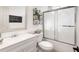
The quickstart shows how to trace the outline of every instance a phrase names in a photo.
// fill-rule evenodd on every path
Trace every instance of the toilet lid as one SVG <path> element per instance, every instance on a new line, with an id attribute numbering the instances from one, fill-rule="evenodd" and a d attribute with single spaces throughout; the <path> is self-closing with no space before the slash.
<path id="1" fill-rule="evenodd" d="M 38 42 L 40 43 L 38 44 L 40 48 L 44 49 L 45 50 L 52 50 L 53 48 L 53 44 L 51 42 L 47 41 L 40 41 L 42 42 Z"/>

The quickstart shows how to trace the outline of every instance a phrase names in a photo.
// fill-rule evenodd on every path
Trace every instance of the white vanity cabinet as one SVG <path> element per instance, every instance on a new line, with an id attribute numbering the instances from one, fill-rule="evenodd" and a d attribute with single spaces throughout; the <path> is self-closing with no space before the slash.
<path id="1" fill-rule="evenodd" d="M 0 49 L 0 52 L 34 52 L 38 49 L 36 49 L 37 43 L 40 39 L 42 36 L 38 35 L 34 35 L 36 36 L 31 37 L 27 39 L 27 38 L 17 43 L 15 43 L 4 48 Z M 9 43 L 8 41 L 7 45 Z"/>
<path id="2" fill-rule="evenodd" d="M 8 51 L 15 52 L 29 52 L 33 49 L 36 49 L 36 43 L 37 45 L 36 37 L 34 37 L 34 38 L 22 41 L 23 42 L 18 43 L 13 46 L 13 49 L 11 49 Z M 33 50 L 32 52 L 34 52 Z"/>

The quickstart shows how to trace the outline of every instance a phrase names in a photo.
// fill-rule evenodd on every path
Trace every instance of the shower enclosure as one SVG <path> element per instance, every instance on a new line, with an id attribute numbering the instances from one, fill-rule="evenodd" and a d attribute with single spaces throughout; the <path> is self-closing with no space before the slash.
<path id="1" fill-rule="evenodd" d="M 67 6 L 69 7 L 65 7 L 52 10 L 48 11 L 45 11 L 43 14 L 44 18 L 43 23 L 44 21 L 43 26 L 43 37 L 47 39 L 52 39 L 52 40 L 66 44 L 72 45 L 76 45 L 76 15 L 77 7 L 75 6 Z"/>

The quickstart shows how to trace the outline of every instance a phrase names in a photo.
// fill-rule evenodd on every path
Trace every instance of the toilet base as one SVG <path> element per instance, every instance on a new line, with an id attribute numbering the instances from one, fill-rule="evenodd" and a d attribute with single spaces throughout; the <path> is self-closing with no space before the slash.
<path id="1" fill-rule="evenodd" d="M 37 52 L 54 52 L 54 50 L 48 51 L 49 50 L 44 50 L 39 47 L 37 48 Z"/>
<path id="2" fill-rule="evenodd" d="M 51 42 L 47 41 L 40 41 L 42 42 L 38 42 L 37 47 L 37 51 L 40 52 L 53 52 L 53 44 Z"/>

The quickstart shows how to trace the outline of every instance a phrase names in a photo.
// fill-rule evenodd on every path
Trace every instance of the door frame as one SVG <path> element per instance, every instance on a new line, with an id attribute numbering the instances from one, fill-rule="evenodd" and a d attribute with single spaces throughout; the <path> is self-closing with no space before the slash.
<path id="1" fill-rule="evenodd" d="M 43 31 L 43 38 L 53 40 L 57 42 L 64 43 L 64 44 L 73 45 L 73 46 L 77 45 L 77 41 L 76 43 L 77 39 L 76 36 L 77 38 L 77 33 L 76 28 L 77 30 L 76 23 L 77 18 L 76 20 L 77 16 L 77 6 L 67 6 L 68 7 L 64 7 L 51 10 L 45 11 L 43 13 L 43 27 L 42 25 Z M 44 13 L 52 12 L 65 9 L 69 8 L 73 8 L 74 7 L 75 9 L 75 15 L 74 13 L 75 21 L 75 32 L 74 30 L 75 34 L 74 36 L 75 36 L 74 40 L 74 44 L 72 44 L 65 42 L 60 41 L 56 39 L 52 39 L 45 37 L 44 32 L 45 32 L 44 29 Z M 55 25 L 55 24 L 54 23 L 54 25 Z M 54 32 L 55 34 L 55 31 Z M 54 34 L 54 36 L 55 36 L 55 35 Z"/>

